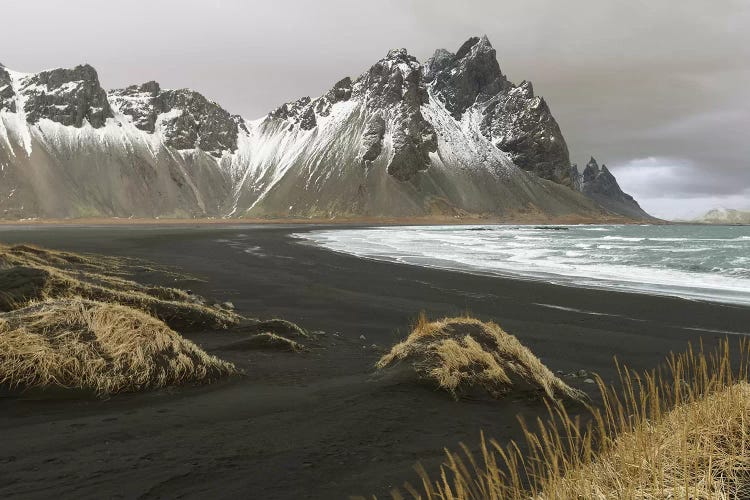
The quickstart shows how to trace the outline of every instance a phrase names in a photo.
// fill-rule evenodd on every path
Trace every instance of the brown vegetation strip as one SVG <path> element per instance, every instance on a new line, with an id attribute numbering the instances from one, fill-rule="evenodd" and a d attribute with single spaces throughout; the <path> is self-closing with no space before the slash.
<path id="1" fill-rule="evenodd" d="M 590 424 L 583 428 L 577 418 L 570 417 L 562 405 L 550 406 L 550 420 L 537 422 L 534 427 L 525 427 L 526 453 L 513 443 L 504 446 L 493 440 L 482 439 L 482 456 L 479 461 L 464 447 L 460 453 L 449 452 L 438 478 L 433 480 L 421 467 L 422 486 L 405 486 L 406 494 L 412 498 L 443 500 L 484 499 L 668 499 L 679 498 L 702 499 L 731 499 L 750 498 L 750 385 L 747 378 L 750 361 L 750 343 L 742 340 L 733 364 L 728 341 L 713 353 L 690 351 L 669 357 L 667 370 L 638 374 L 622 368 L 620 388 L 607 387 L 598 379 L 603 401 L 602 406 L 590 408 L 592 417 Z M 393 498 L 403 498 L 403 491 L 393 491 Z"/>

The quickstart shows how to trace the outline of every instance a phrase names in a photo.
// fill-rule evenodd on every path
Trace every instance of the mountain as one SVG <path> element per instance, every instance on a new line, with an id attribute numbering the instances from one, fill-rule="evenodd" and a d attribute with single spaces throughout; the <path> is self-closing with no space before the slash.
<path id="1" fill-rule="evenodd" d="M 573 182 L 573 187 L 595 201 L 610 212 L 619 214 L 636 219 L 654 219 L 645 212 L 631 195 L 623 192 L 614 176 L 604 164 L 600 168 L 595 158 L 592 156 L 581 175 L 576 165 L 572 166 L 570 171 Z"/>
<path id="2" fill-rule="evenodd" d="M 576 189 L 578 179 L 570 164 L 566 143 L 544 99 L 535 95 L 531 82 L 515 85 L 501 72 L 494 49 L 486 37 L 469 39 L 454 53 L 440 49 L 423 65 L 403 49 L 392 50 L 358 78 L 342 78 L 325 95 L 288 102 L 255 121 L 231 114 L 196 91 L 163 89 L 156 81 L 105 92 L 95 70 L 88 65 L 24 75 L 0 66 L 0 218 L 48 217 L 388 217 L 474 215 L 501 216 L 570 216 L 600 218 L 617 214 L 641 217 L 628 203 L 621 203 L 619 189 Z"/>
<path id="3" fill-rule="evenodd" d="M 743 211 L 734 209 L 720 208 L 716 208 L 709 211 L 701 217 L 696 218 L 693 222 L 712 224 L 750 224 L 750 211 Z"/>

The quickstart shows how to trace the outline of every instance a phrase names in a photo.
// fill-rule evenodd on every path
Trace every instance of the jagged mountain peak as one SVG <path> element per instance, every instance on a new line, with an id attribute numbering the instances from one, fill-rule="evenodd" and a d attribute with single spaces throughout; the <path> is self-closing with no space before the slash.
<path id="1" fill-rule="evenodd" d="M 415 172 L 430 167 L 429 153 L 434 150 L 434 127 L 424 119 L 421 108 L 435 98 L 457 122 L 472 108 L 478 112 L 481 133 L 522 168 L 559 183 L 570 185 L 569 162 L 567 146 L 545 101 L 535 96 L 531 82 L 524 81 L 516 87 L 503 75 L 498 64 L 495 50 L 487 36 L 471 38 L 462 44 L 455 54 L 441 48 L 423 65 L 405 49 L 393 49 L 353 81 L 349 78 L 340 81 L 326 94 L 316 99 L 304 98 L 284 104 L 267 115 L 270 120 L 284 120 L 289 131 L 297 129 L 307 131 L 315 129 L 322 117 L 328 116 L 334 104 L 351 99 L 364 103 L 368 113 L 360 157 L 366 166 L 381 153 L 386 129 L 401 130 L 396 134 L 406 139 L 395 143 L 397 148 L 403 144 L 418 145 L 419 155 L 408 154 L 409 160 L 417 168 L 389 169 L 401 180 L 412 179 Z"/>
<path id="2" fill-rule="evenodd" d="M 399 181 L 413 180 L 418 172 L 428 169 L 431 163 L 429 154 L 435 151 L 437 146 L 435 131 L 433 125 L 426 120 L 422 113 L 422 106 L 427 104 L 429 98 L 423 74 L 423 67 L 416 58 L 403 49 L 390 50 L 386 58 L 380 60 L 354 82 L 353 96 L 362 102 L 366 111 L 364 133 L 360 142 L 358 157 L 363 167 L 368 168 L 385 152 L 386 141 L 390 142 L 392 149 L 386 159 L 386 172 Z"/>
<path id="3" fill-rule="evenodd" d="M 158 82 L 151 80 L 141 84 L 137 84 L 131 85 L 122 90 L 124 90 L 133 93 L 138 92 L 145 93 L 154 96 L 158 95 L 161 90 L 161 86 Z M 111 92 L 120 92 L 120 90 L 116 89 Z"/>
<path id="4" fill-rule="evenodd" d="M 515 85 L 502 74 L 494 49 L 486 36 L 469 38 L 455 53 L 440 49 L 423 65 L 405 49 L 394 49 L 356 78 L 343 77 L 320 97 L 305 97 L 283 104 L 258 120 L 248 122 L 192 89 L 164 89 L 155 80 L 105 92 L 93 67 L 85 65 L 27 75 L 0 69 L 0 216 L 166 215 L 179 216 L 403 216 L 474 214 L 508 214 L 529 209 L 544 214 L 573 214 L 594 216 L 603 212 L 595 203 L 567 187 L 581 177 L 570 170 L 567 146 L 545 100 L 536 96 L 530 81 Z M 604 167 L 596 179 L 614 179 Z M 66 130 L 68 124 L 83 130 Z"/>
<path id="5" fill-rule="evenodd" d="M 592 181 L 596 179 L 600 174 L 600 168 L 596 159 L 592 156 L 586 165 L 583 172 L 583 180 L 584 184 Z"/>
<path id="6" fill-rule="evenodd" d="M 455 56 L 452 52 L 442 48 L 435 51 L 432 57 L 428 59 L 424 66 L 425 81 L 431 82 L 440 71 L 450 64 Z"/>
<path id="7" fill-rule="evenodd" d="M 530 99 L 535 97 L 533 86 L 532 82 L 527 80 L 523 80 L 516 88 L 517 91 L 523 94 L 525 98 Z M 542 100 L 543 102 L 543 98 L 539 98 Z"/>
<path id="8" fill-rule="evenodd" d="M 160 133 L 168 145 L 180 150 L 200 150 L 220 159 L 226 152 L 237 151 L 238 135 L 240 130 L 247 130 L 243 120 L 238 116 L 232 115 L 215 102 L 200 93 L 190 89 L 162 89 L 157 81 L 149 81 L 144 83 L 110 91 L 110 99 L 114 108 L 120 113 L 129 117 L 137 128 L 149 133 Z"/>
<path id="9" fill-rule="evenodd" d="M 600 165 L 592 155 L 582 174 L 578 174 L 576 166 L 572 175 L 579 177 L 574 180 L 574 185 L 582 192 L 612 212 L 646 220 L 651 218 L 640 206 L 633 197 L 622 190 L 614 175 L 610 171 L 605 164 Z"/>
<path id="10" fill-rule="evenodd" d="M 406 48 L 395 48 L 389 50 L 384 59 L 385 60 L 402 62 L 413 63 L 419 63 L 419 61 L 413 56 L 409 54 Z"/>
<path id="11" fill-rule="evenodd" d="M 86 122 L 95 128 L 103 127 L 107 119 L 113 116 L 107 97 L 106 91 L 102 88 L 96 71 L 90 64 L 83 64 L 70 68 L 58 68 L 25 75 L 17 74 L 17 86 L 14 91 L 23 98 L 23 111 L 28 122 L 35 123 L 42 119 L 48 119 L 66 126 L 82 127 Z"/>
<path id="12" fill-rule="evenodd" d="M 437 53 L 428 65 L 428 79 L 431 83 L 432 89 L 439 99 L 455 118 L 459 119 L 468 108 L 478 102 L 484 102 L 513 86 L 501 72 L 495 50 L 486 38 L 473 37 L 466 41 L 451 58 L 448 51 Z"/>
<path id="13" fill-rule="evenodd" d="M 492 46 L 487 36 L 483 35 L 482 37 L 471 37 L 465 42 L 461 46 L 454 56 L 458 59 L 462 58 L 473 52 L 475 58 L 477 53 L 486 52 L 495 55 L 495 50 Z"/>
<path id="14" fill-rule="evenodd" d="M 599 175 L 604 175 L 612 178 L 616 184 L 616 181 L 610 171 L 605 164 L 599 165 L 596 159 L 592 156 L 586 166 L 583 173 L 584 183 L 596 179 Z"/>
<path id="15" fill-rule="evenodd" d="M 405 49 L 396 49 L 389 51 L 387 56 L 374 64 L 354 82 L 355 90 L 355 95 L 362 95 L 367 99 L 369 108 L 390 106 L 403 102 L 408 106 L 418 106 L 427 101 L 427 95 L 422 74 L 422 66 L 414 56 L 409 55 Z"/>
<path id="16" fill-rule="evenodd" d="M 13 87 L 13 82 L 10 74 L 4 66 L 0 65 L 0 110 L 7 109 L 15 113 L 15 103 L 14 99 L 15 95 L 15 91 Z"/>
<path id="17" fill-rule="evenodd" d="M 471 37 L 453 54 L 445 50 L 438 50 L 425 65 L 425 79 L 428 83 L 430 91 L 451 114 L 459 122 L 468 111 L 475 110 L 481 114 L 480 130 L 497 148 L 509 155 L 515 164 L 542 177 L 566 185 L 571 186 L 568 149 L 558 125 L 543 98 L 535 96 L 531 82 L 525 80 L 518 86 L 513 85 L 501 71 L 495 50 L 487 37 Z"/>

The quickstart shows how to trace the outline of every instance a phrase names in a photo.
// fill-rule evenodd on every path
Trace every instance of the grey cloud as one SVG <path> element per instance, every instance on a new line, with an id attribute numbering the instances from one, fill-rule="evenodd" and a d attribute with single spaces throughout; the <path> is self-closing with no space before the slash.
<path id="1" fill-rule="evenodd" d="M 638 200 L 643 208 L 658 217 L 670 219 L 690 219 L 701 215 L 713 208 L 720 207 L 750 209 L 750 184 L 738 180 L 738 176 L 726 171 L 709 171 L 705 168 L 684 159 L 676 158 L 650 157 L 637 159 L 620 164 L 609 165 L 623 189 L 630 192 L 638 193 Z"/>
<path id="2" fill-rule="evenodd" d="M 730 195 L 745 191 L 750 185 L 733 186 L 736 177 L 730 173 L 722 171 L 714 172 L 708 172 L 705 168 L 682 159 L 675 158 L 650 157 L 642 159 L 636 159 L 623 164 L 614 164 L 609 166 L 624 187 L 638 192 L 644 197 L 657 197 L 669 194 L 672 199 L 702 197 L 714 195 Z M 667 191 L 664 186 L 670 186 Z"/>

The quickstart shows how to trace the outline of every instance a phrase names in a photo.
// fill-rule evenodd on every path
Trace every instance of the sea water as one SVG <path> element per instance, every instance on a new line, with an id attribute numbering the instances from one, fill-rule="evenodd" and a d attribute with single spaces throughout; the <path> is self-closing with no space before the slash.
<path id="1" fill-rule="evenodd" d="M 676 296 L 691 299 L 750 305 L 750 226 L 670 225 L 607 225 L 529 226 L 485 225 L 479 226 L 413 226 L 319 230 L 295 235 L 329 249 L 365 258 L 393 261 L 414 265 L 545 281 L 557 284 Z"/>

